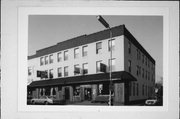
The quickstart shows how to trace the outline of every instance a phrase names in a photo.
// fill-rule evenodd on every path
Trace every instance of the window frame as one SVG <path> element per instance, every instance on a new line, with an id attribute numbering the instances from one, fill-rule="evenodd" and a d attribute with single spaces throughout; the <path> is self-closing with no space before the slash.
<path id="1" fill-rule="evenodd" d="M 112 51 L 116 50 L 115 49 L 115 39 L 112 39 L 108 40 L 108 51 L 111 51 L 111 41 L 112 43 Z M 114 41 L 114 46 L 113 44 Z"/>
<path id="2" fill-rule="evenodd" d="M 69 75 L 68 68 L 70 67 L 66 66 L 64 68 L 64 77 L 70 76 Z M 67 67 L 67 71 L 66 73 L 66 69 Z"/>
<path id="3" fill-rule="evenodd" d="M 83 63 L 82 66 L 83 71 L 83 75 L 89 74 L 88 73 L 88 63 Z M 85 65 L 87 65 L 87 73 L 84 73 Z"/>
<path id="4" fill-rule="evenodd" d="M 57 73 L 58 75 L 56 76 L 61 77 L 62 77 L 62 71 L 62 67 L 58 67 L 57 69 Z M 59 76 L 60 73 L 61 75 Z"/>
<path id="5" fill-rule="evenodd" d="M 80 49 L 78 48 L 74 48 L 74 59 L 78 59 L 80 54 Z"/>
<path id="6" fill-rule="evenodd" d="M 67 49 L 65 52 L 64 50 L 64 61 L 67 61 L 68 59 L 68 54 L 69 56 L 68 51 Z"/>
<path id="7" fill-rule="evenodd" d="M 82 47 L 82 57 L 84 57 L 88 56 L 88 47 L 87 45 L 83 46 Z M 87 51 L 85 50 L 86 48 L 87 50 Z"/>
<path id="8" fill-rule="evenodd" d="M 102 42 L 97 42 L 96 45 L 96 54 L 101 54 L 100 50 L 101 51 L 102 50 L 102 46 Z M 100 46 L 101 46 L 100 48 L 98 48 L 98 44 L 101 44 Z"/>

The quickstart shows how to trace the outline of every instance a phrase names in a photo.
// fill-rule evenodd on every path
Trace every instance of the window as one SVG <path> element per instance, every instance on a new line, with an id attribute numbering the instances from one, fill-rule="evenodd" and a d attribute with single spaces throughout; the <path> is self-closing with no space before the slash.
<path id="1" fill-rule="evenodd" d="M 131 42 L 129 40 L 128 45 L 128 53 L 131 54 Z"/>
<path id="2" fill-rule="evenodd" d="M 100 63 L 103 61 L 97 61 L 96 64 L 96 71 L 97 73 L 100 72 Z"/>
<path id="3" fill-rule="evenodd" d="M 144 79 L 144 68 L 142 68 L 142 76 Z"/>
<path id="4" fill-rule="evenodd" d="M 147 79 L 147 72 L 146 70 L 145 78 Z"/>
<path id="5" fill-rule="evenodd" d="M 49 72 L 49 77 L 50 79 L 53 78 L 53 69 L 50 69 Z"/>
<path id="6" fill-rule="evenodd" d="M 138 61 L 139 55 L 139 51 L 140 50 L 136 49 L 136 53 L 137 59 Z"/>
<path id="7" fill-rule="evenodd" d="M 148 67 L 151 66 L 149 65 L 150 61 L 148 59 Z"/>
<path id="8" fill-rule="evenodd" d="M 74 65 L 74 75 L 79 75 L 80 73 L 80 68 L 79 64 L 75 64 L 77 65 Z"/>
<path id="9" fill-rule="evenodd" d="M 139 66 L 137 64 L 136 69 L 136 74 L 138 77 L 139 73 Z"/>
<path id="10" fill-rule="evenodd" d="M 111 44 L 112 46 L 112 50 L 115 50 L 115 39 L 112 39 L 108 41 L 108 50 L 111 51 Z"/>
<path id="11" fill-rule="evenodd" d="M 68 51 L 64 51 L 64 61 L 68 60 Z"/>
<path id="12" fill-rule="evenodd" d="M 141 53 L 139 49 L 139 60 L 141 60 Z"/>
<path id="13" fill-rule="evenodd" d="M 145 57 L 145 64 L 147 67 L 147 57 Z"/>
<path id="14" fill-rule="evenodd" d="M 48 70 L 45 70 L 45 78 L 48 78 Z"/>
<path id="15" fill-rule="evenodd" d="M 74 96 L 79 96 L 80 94 L 80 86 L 74 86 L 74 90 L 73 88 L 74 94 L 73 92 Z"/>
<path id="16" fill-rule="evenodd" d="M 82 56 L 84 57 L 88 55 L 88 47 L 87 46 L 83 46 L 82 49 Z"/>
<path id="17" fill-rule="evenodd" d="M 139 74 L 141 77 L 141 67 L 139 65 Z"/>
<path id="18" fill-rule="evenodd" d="M 150 72 L 148 72 L 148 80 L 150 80 Z"/>
<path id="19" fill-rule="evenodd" d="M 48 64 L 48 56 L 45 56 L 45 65 Z"/>
<path id="20" fill-rule="evenodd" d="M 98 94 L 101 95 L 108 95 L 109 93 L 109 83 L 102 83 L 104 84 L 99 84 L 98 87 Z"/>
<path id="21" fill-rule="evenodd" d="M 58 69 L 58 77 L 62 77 L 62 68 L 60 66 Z"/>
<path id="22" fill-rule="evenodd" d="M 142 62 L 144 65 L 144 54 L 142 54 Z"/>
<path id="23" fill-rule="evenodd" d="M 109 59 L 109 71 L 112 70 L 110 71 L 115 71 L 115 59 Z"/>
<path id="24" fill-rule="evenodd" d="M 60 51 L 57 55 L 57 61 L 60 62 L 62 61 L 62 53 Z"/>
<path id="25" fill-rule="evenodd" d="M 135 96 L 135 83 L 133 83 L 133 96 Z"/>
<path id="26" fill-rule="evenodd" d="M 64 76 L 68 76 L 68 66 L 67 66 L 65 67 L 64 68 Z"/>
<path id="27" fill-rule="evenodd" d="M 131 72 L 131 60 L 128 60 L 128 71 Z"/>
<path id="28" fill-rule="evenodd" d="M 84 63 L 83 66 L 83 74 L 88 74 L 88 63 Z"/>
<path id="29" fill-rule="evenodd" d="M 96 54 L 97 54 L 101 53 L 102 47 L 102 43 L 100 42 L 98 43 L 96 43 Z"/>
<path id="30" fill-rule="evenodd" d="M 142 86 L 142 94 L 144 97 L 144 83 Z"/>
<path id="31" fill-rule="evenodd" d="M 41 57 L 40 60 L 40 64 L 41 66 L 44 65 L 44 57 Z"/>
<path id="32" fill-rule="evenodd" d="M 50 55 L 49 58 L 49 62 L 50 64 L 53 63 L 53 55 Z"/>
<path id="33" fill-rule="evenodd" d="M 138 82 L 137 84 L 136 94 L 138 97 L 139 89 Z"/>
<path id="34" fill-rule="evenodd" d="M 79 48 L 75 48 L 74 51 L 74 57 L 75 59 L 79 57 Z"/>
<path id="35" fill-rule="evenodd" d="M 32 74 L 32 68 L 28 67 L 28 76 L 31 76 Z"/>
<path id="36" fill-rule="evenodd" d="M 131 82 L 129 82 L 129 96 L 131 96 L 131 92 L 132 86 Z"/>

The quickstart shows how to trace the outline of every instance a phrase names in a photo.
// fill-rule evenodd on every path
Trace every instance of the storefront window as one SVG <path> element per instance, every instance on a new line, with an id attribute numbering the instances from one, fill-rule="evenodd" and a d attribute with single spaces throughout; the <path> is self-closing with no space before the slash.
<path id="1" fill-rule="evenodd" d="M 79 96 L 80 94 L 80 88 L 81 87 L 77 86 L 75 87 L 74 88 L 74 96 Z"/>
<path id="2" fill-rule="evenodd" d="M 98 91 L 99 95 L 108 95 L 109 93 L 109 83 L 105 83 L 103 84 L 99 84 L 98 87 Z"/>

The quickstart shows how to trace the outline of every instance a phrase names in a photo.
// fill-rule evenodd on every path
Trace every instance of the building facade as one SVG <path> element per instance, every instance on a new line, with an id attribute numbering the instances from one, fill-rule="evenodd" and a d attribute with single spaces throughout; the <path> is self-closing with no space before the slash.
<path id="1" fill-rule="evenodd" d="M 95 101 L 102 97 L 106 98 L 109 94 L 109 85 L 110 81 L 109 76 L 110 69 L 112 69 L 112 78 L 113 86 L 111 87 L 113 91 L 112 95 L 113 97 L 113 102 L 116 102 L 125 104 L 129 104 L 133 102 L 144 100 L 150 97 L 154 96 L 155 76 L 155 61 L 150 55 L 140 44 L 126 28 L 125 25 L 120 25 L 106 30 L 87 35 L 84 35 L 61 42 L 53 46 L 42 49 L 37 51 L 35 55 L 28 56 L 28 94 L 35 98 L 38 98 L 44 95 L 51 96 L 59 100 L 65 100 L 71 102 L 77 102 L 87 100 Z M 112 39 L 110 39 L 110 29 L 112 33 Z M 112 58 L 110 55 L 112 49 Z"/>

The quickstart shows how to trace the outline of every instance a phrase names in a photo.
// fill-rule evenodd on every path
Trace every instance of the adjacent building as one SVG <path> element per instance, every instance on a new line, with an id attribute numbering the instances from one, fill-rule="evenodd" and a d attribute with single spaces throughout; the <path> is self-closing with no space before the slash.
<path id="1" fill-rule="evenodd" d="M 33 97 L 38 98 L 44 95 L 51 96 L 57 99 L 61 100 L 65 100 L 71 102 L 77 102 L 87 100 L 95 101 L 99 97 L 108 97 L 109 93 L 109 75 L 110 67 L 112 70 L 112 78 L 113 86 L 111 87 L 113 90 L 113 101 L 118 103 L 129 104 L 135 102 L 144 100 L 150 97 L 154 96 L 155 76 L 155 60 L 151 56 L 126 28 L 125 25 L 120 25 L 115 27 L 91 34 L 87 35 L 84 35 L 61 42 L 60 42 L 55 45 L 36 51 L 36 55 L 28 56 L 28 95 L 32 95 Z M 110 30 L 112 33 L 112 39 L 110 39 Z M 112 58 L 110 55 L 112 49 Z"/>

